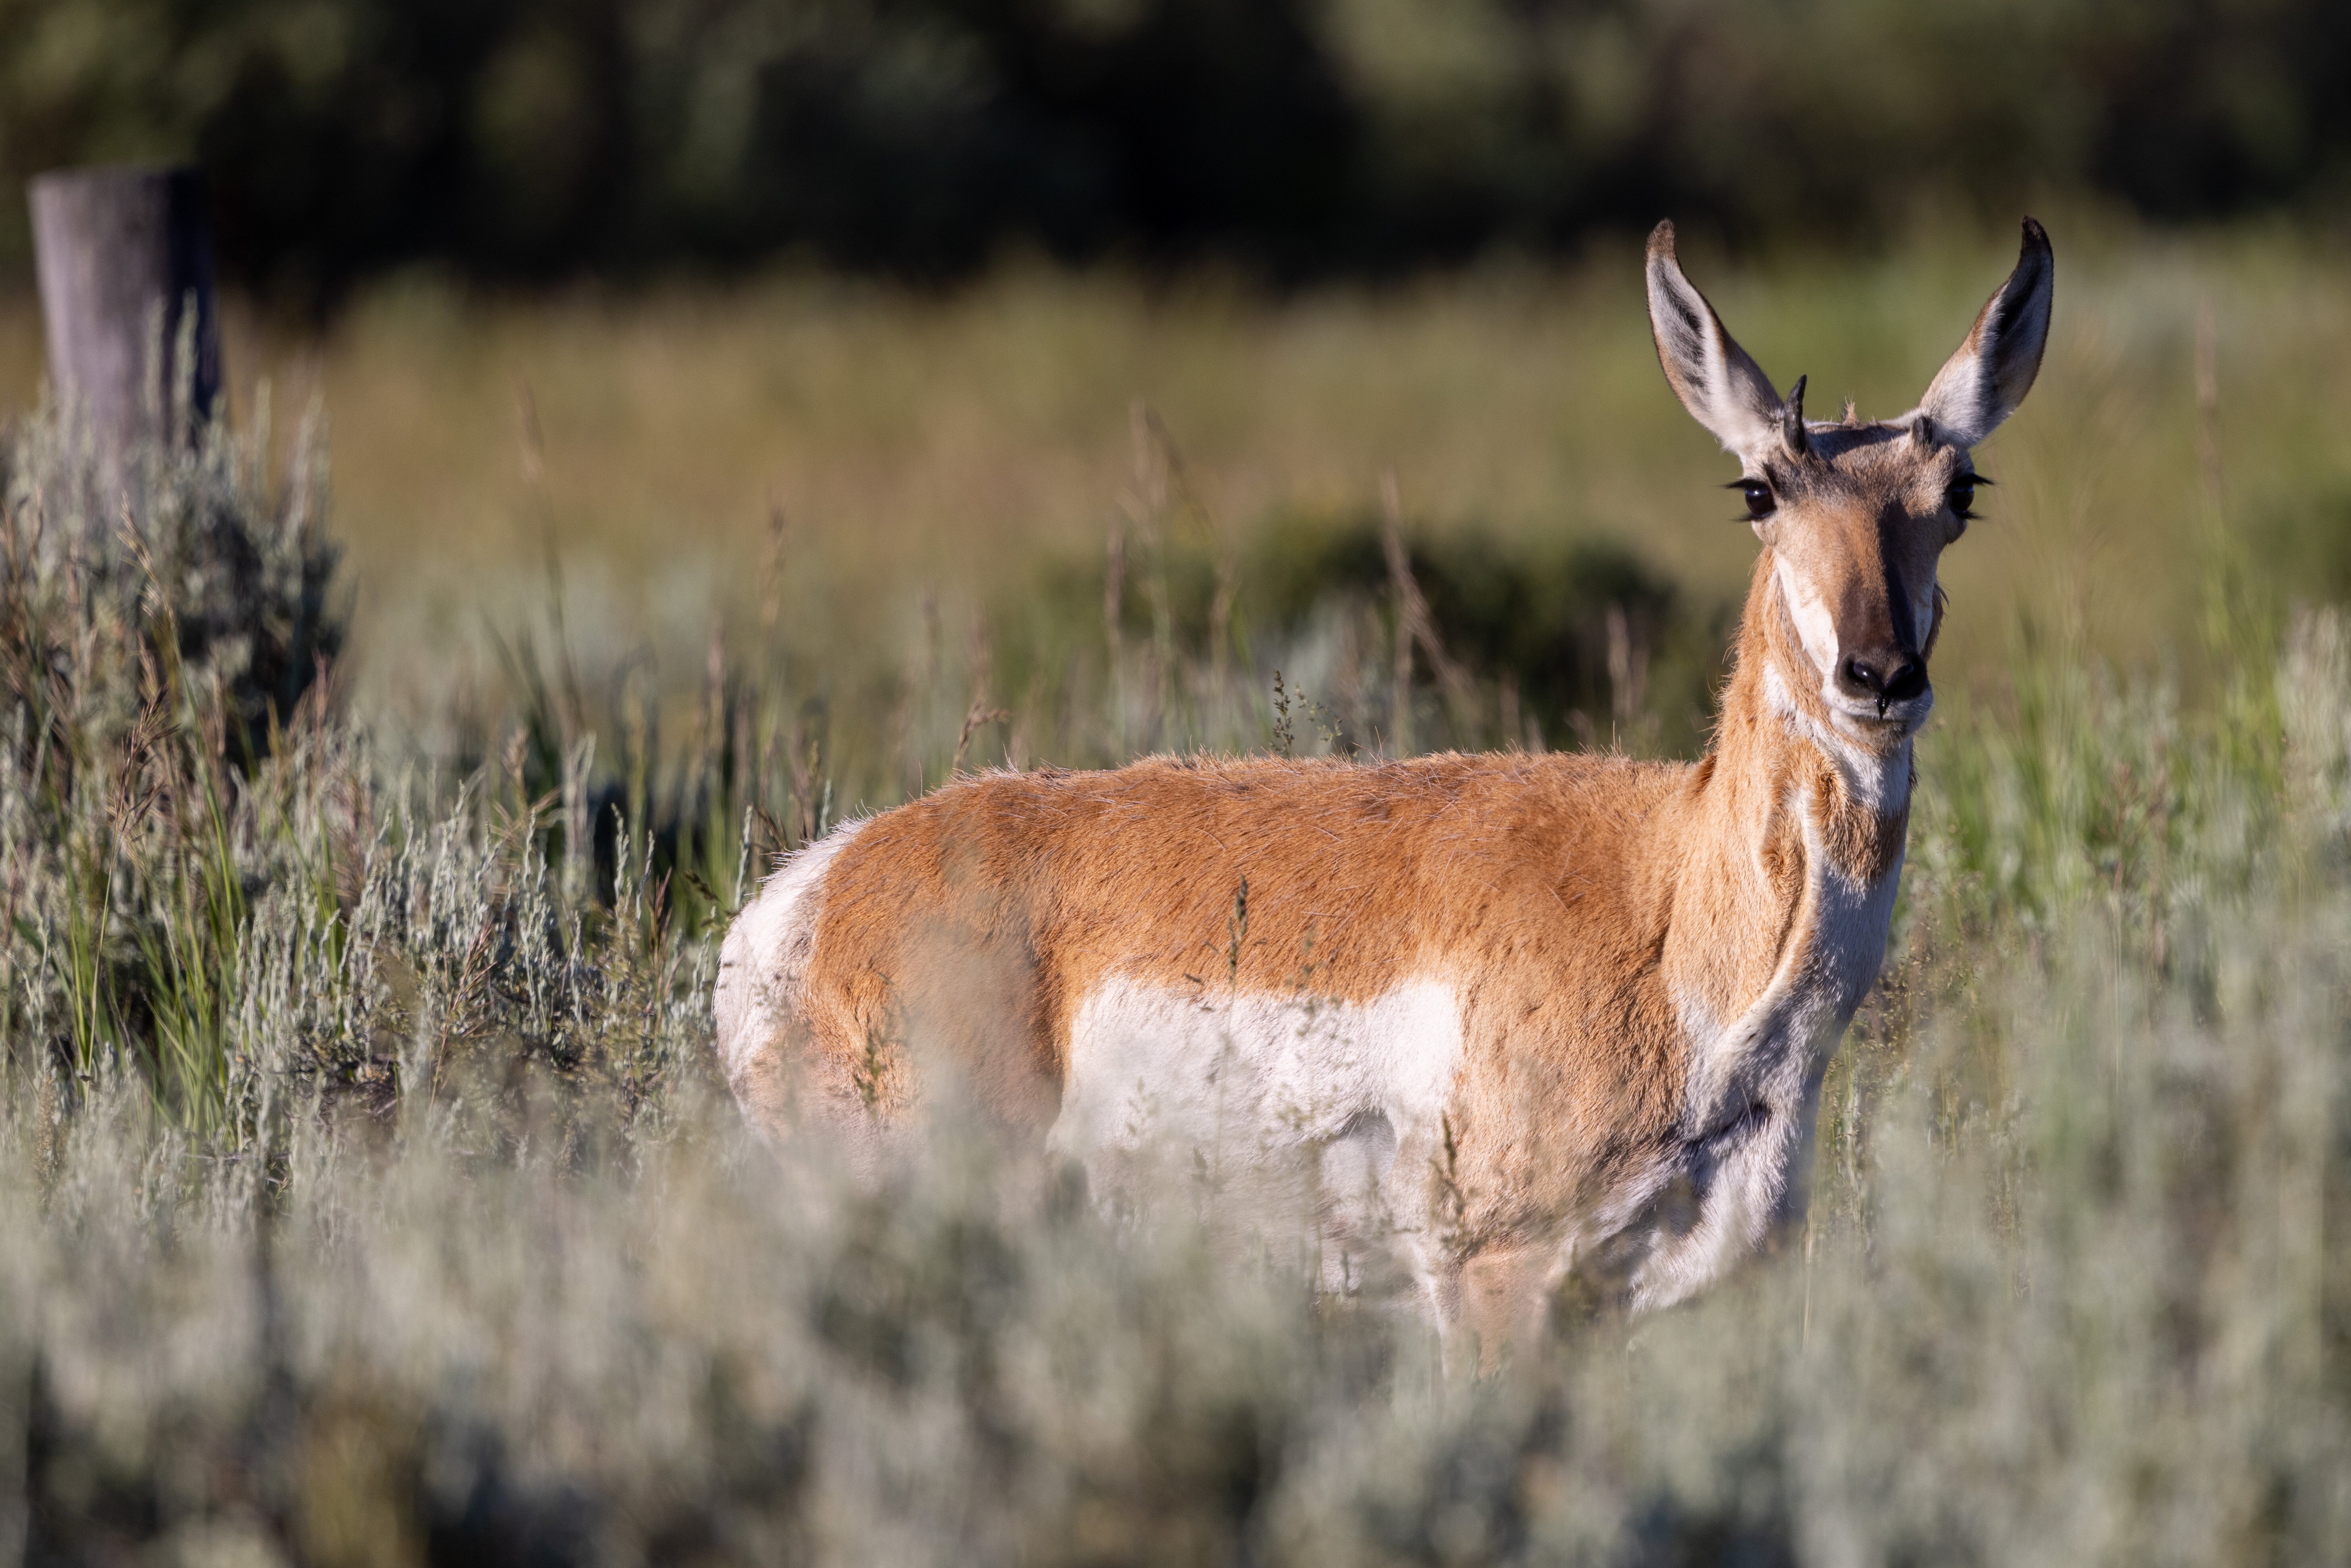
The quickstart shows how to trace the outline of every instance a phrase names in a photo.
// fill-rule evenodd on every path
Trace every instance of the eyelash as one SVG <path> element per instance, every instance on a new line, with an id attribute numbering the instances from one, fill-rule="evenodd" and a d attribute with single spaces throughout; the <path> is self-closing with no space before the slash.
<path id="1" fill-rule="evenodd" d="M 1972 520 L 1978 516 L 1972 509 L 1977 487 L 1991 486 L 1992 482 L 1980 475 L 1970 474 L 1954 481 L 1946 488 L 1945 498 L 1956 516 L 1962 521 Z M 1964 499 L 1960 498 L 1960 492 L 1965 492 Z"/>
<path id="2" fill-rule="evenodd" d="M 1947 486 L 1944 499 L 1961 521 L 1975 520 L 1979 515 L 1972 509 L 1977 487 L 1992 486 L 1992 481 L 1978 474 L 1971 474 Z M 1751 478 L 1742 478 L 1725 486 L 1740 493 L 1748 507 L 1748 520 L 1759 521 L 1776 511 L 1776 497 L 1766 482 Z"/>
<path id="3" fill-rule="evenodd" d="M 1748 508 L 1748 517 L 1744 520 L 1760 521 L 1776 510 L 1776 499 L 1767 483 L 1752 478 L 1743 478 L 1730 483 L 1725 487 L 1740 492 Z"/>

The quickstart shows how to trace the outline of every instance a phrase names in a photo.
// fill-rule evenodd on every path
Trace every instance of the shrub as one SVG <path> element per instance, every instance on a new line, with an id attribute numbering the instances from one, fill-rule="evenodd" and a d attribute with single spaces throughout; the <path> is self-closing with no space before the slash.
<path id="1" fill-rule="evenodd" d="M 1021 1168 L 949 1116 L 910 1169 L 877 1187 L 843 1182 L 819 1145 L 754 1147 L 703 1070 L 715 933 L 746 886 L 761 811 L 824 800 L 822 784 L 702 762 L 620 791 L 610 880 L 593 863 L 594 734 L 568 700 L 546 789 L 521 738 L 485 768 L 444 784 L 390 762 L 317 689 L 256 747 L 230 747 L 235 617 L 191 659 L 177 628 L 211 589 L 136 498 L 119 557 L 34 527 L 63 455 L 37 424 L 13 453 L 9 750 L 0 789 L 11 931 L 0 1031 L 0 1525 L 38 1563 L 147 1553 L 175 1560 L 1458 1563 L 2317 1561 L 2351 1531 L 2351 1111 L 2343 1056 L 2351 1022 L 2351 632 L 2317 615 L 2209 710 L 2040 652 L 2021 660 L 2012 712 L 1929 732 L 1907 883 L 1888 974 L 1831 1069 L 1802 1235 L 1689 1307 L 1634 1322 L 1562 1309 L 1546 1343 L 1482 1382 L 1446 1364 L 1412 1314 L 1314 1294 L 1279 1237 L 1236 1238 L 1207 1205 L 1124 1225 L 1024 1190 Z M 221 478 L 225 509 L 277 588 L 244 626 L 289 615 L 308 545 L 217 450 L 156 461 Z M 679 750 L 778 721 L 722 668 L 709 713 Z M 926 769 L 958 738 L 952 725 L 902 747 Z"/>

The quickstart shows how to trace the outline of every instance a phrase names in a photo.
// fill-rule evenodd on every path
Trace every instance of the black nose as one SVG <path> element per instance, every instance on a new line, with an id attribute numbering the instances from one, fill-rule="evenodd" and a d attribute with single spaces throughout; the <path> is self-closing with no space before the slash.
<path id="1" fill-rule="evenodd" d="M 1889 705 L 1908 701 L 1921 694 L 1927 686 L 1927 671 L 1924 660 L 1895 649 L 1878 653 L 1847 655 L 1839 667 L 1840 683 L 1851 695 L 1875 697 L 1882 711 Z"/>

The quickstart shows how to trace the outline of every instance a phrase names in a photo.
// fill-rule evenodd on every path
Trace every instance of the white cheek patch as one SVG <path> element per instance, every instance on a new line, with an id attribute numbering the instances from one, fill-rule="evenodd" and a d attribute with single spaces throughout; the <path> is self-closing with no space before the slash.
<path id="1" fill-rule="evenodd" d="M 1918 643 L 1918 651 L 1923 654 L 1932 636 L 1938 585 L 1937 572 L 1930 570 L 1924 590 L 1923 597 L 1914 601 L 1912 622 Z"/>
<path id="2" fill-rule="evenodd" d="M 1840 652 L 1834 616 L 1827 604 L 1794 570 L 1784 554 L 1774 554 L 1774 572 L 1783 601 L 1797 629 L 1804 649 L 1827 685 L 1837 666 Z"/>

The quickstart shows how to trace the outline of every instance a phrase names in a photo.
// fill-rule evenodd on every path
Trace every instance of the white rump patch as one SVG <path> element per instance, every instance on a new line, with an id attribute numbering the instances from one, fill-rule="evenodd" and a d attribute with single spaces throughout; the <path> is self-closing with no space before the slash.
<path id="1" fill-rule="evenodd" d="M 714 997 L 715 1044 L 721 1068 L 740 1099 L 742 1080 L 757 1052 L 777 1038 L 797 1001 L 814 952 L 820 904 L 814 897 L 831 863 L 864 824 L 864 819 L 842 823 L 823 838 L 789 857 L 734 922 L 722 946 Z"/>

